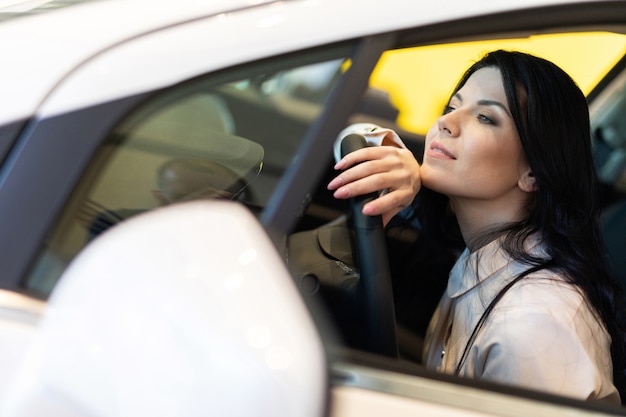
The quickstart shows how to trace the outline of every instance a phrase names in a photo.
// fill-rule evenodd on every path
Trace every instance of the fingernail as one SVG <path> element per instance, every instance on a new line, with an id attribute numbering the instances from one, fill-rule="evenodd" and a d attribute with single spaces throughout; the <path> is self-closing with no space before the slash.
<path id="1" fill-rule="evenodd" d="M 350 195 L 348 193 L 347 187 L 340 187 L 342 188 L 338 188 L 333 194 L 334 197 L 337 198 L 346 198 Z"/>
<path id="2" fill-rule="evenodd" d="M 369 204 L 367 204 L 363 206 L 362 213 L 366 215 L 373 215 L 374 213 L 374 208 Z"/>
<path id="3" fill-rule="evenodd" d="M 332 190 L 336 189 L 342 185 L 342 181 L 340 177 L 335 177 L 327 186 L 328 190 Z"/>
<path id="4" fill-rule="evenodd" d="M 343 158 L 334 165 L 334 167 L 335 170 L 340 170 L 344 168 L 346 164 L 345 160 Z"/>

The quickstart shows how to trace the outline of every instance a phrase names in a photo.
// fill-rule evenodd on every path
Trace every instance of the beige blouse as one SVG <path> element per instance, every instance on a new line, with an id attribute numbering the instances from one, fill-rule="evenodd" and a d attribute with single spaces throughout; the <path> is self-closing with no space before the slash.
<path id="1" fill-rule="evenodd" d="M 459 376 L 476 378 L 586 400 L 603 399 L 619 405 L 619 395 L 612 382 L 612 364 L 610 354 L 610 336 L 586 303 L 584 297 L 578 290 L 551 271 L 543 270 L 529 275 L 513 285 L 495 306 L 472 344 L 460 369 Z M 501 248 L 497 240 L 473 253 L 465 250 L 451 271 L 447 288 L 430 323 L 426 338 L 424 362 L 428 368 L 448 373 L 454 373 L 461 360 L 469 338 L 485 309 L 502 288 L 528 267 L 511 261 Z M 532 251 L 541 251 L 536 244 Z"/>

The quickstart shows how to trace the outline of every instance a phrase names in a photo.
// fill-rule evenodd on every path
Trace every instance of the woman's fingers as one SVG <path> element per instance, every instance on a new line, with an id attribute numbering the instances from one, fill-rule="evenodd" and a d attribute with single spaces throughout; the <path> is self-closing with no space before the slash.
<path id="1" fill-rule="evenodd" d="M 329 184 L 328 188 L 334 191 L 335 198 L 344 199 L 390 189 L 401 188 L 403 181 L 400 172 L 388 171 L 384 170 L 380 171 L 380 167 L 371 162 L 365 162 L 344 172 L 334 179 Z"/>
<path id="2" fill-rule="evenodd" d="M 339 191 L 337 198 L 348 198 L 377 191 L 407 188 L 412 193 L 416 193 L 419 189 L 419 165 L 409 150 L 386 146 L 362 149 L 349 154 L 336 164 L 341 169 L 345 169 L 327 185 L 328 189 L 332 191 Z"/>
<path id="3" fill-rule="evenodd" d="M 369 215 L 381 215 L 387 213 L 393 213 L 393 216 L 406 207 L 411 204 L 416 194 L 408 191 L 408 189 L 400 189 L 381 194 L 380 196 L 366 204 L 363 209 L 363 213 Z"/>
<path id="4" fill-rule="evenodd" d="M 419 165 L 410 150 L 386 146 L 363 149 L 350 153 L 336 164 L 335 169 L 345 170 L 328 184 L 328 188 L 336 198 L 345 199 L 374 192 L 385 191 L 381 196 L 368 203 L 364 208 L 364 213 L 371 215 L 382 215 L 389 219 L 403 208 L 410 204 L 421 187 L 419 172 Z"/>
<path id="5" fill-rule="evenodd" d="M 341 160 L 336 163 L 334 168 L 337 170 L 344 170 L 360 163 L 374 160 L 381 159 L 392 151 L 400 148 L 389 146 L 376 146 L 374 147 L 366 147 L 352 152 L 344 156 Z"/>

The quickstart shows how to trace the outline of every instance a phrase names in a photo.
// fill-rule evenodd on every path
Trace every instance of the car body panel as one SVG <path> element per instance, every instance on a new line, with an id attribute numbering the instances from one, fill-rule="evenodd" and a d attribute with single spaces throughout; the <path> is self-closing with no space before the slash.
<path id="1" fill-rule="evenodd" d="M 446 375 L 437 374 L 423 369 L 417 369 L 412 373 L 400 374 L 358 363 L 343 362 L 340 358 L 332 364 L 331 372 L 337 382 L 332 387 L 331 416 L 375 416 L 385 412 L 395 416 L 410 416 L 420 412 L 430 416 L 455 416 L 460 415 L 469 417 L 490 416 L 521 416 L 548 417 L 556 415 L 563 416 L 606 416 L 623 415 L 612 407 L 599 405 L 583 408 L 579 402 L 518 389 L 514 387 L 492 386 L 487 383 L 471 385 L 460 384 Z M 406 364 L 407 368 L 412 369 L 411 364 Z"/>
<path id="2" fill-rule="evenodd" d="M 45 311 L 47 303 L 41 300 L 11 291 L 0 290 L 0 366 L 3 370 L 3 376 L 0 380 L 0 404 L 4 398 L 4 395 L 14 383 L 19 373 L 20 359 L 33 341 L 38 324 Z"/>

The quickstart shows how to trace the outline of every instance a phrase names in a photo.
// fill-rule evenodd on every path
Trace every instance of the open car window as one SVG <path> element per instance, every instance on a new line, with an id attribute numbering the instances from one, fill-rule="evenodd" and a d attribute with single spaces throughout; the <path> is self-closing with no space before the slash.
<path id="1" fill-rule="evenodd" d="M 362 106 L 353 113 L 350 122 L 370 122 L 394 129 L 419 160 L 422 156 L 424 139 L 427 130 L 437 119 L 445 107 L 451 91 L 465 69 L 487 52 L 497 49 L 516 49 L 546 58 L 558 64 L 575 80 L 589 100 L 593 133 L 592 138 L 596 165 L 604 191 L 601 202 L 603 209 L 602 228 L 614 273 L 626 288 L 626 187 L 626 131 L 623 118 L 626 93 L 625 72 L 626 38 L 623 33 L 603 32 L 565 32 L 516 38 L 506 38 L 401 48 L 384 52 L 370 78 L 370 86 L 362 100 Z M 450 241 L 448 248 L 429 247 L 428 242 L 419 241 L 420 224 L 393 221 L 387 228 L 387 242 L 398 329 L 398 344 L 401 359 L 420 364 L 427 326 L 445 288 L 449 272 L 463 247 L 462 241 Z M 353 285 L 358 272 L 354 257 L 346 256 L 349 238 L 336 232 L 341 226 L 329 216 L 328 222 L 311 231 L 303 231 L 290 236 L 294 248 L 315 240 L 320 249 L 316 256 L 303 259 L 290 251 L 289 255 L 299 277 L 323 274 L 321 293 L 325 293 L 328 308 L 341 330 L 342 342 L 360 352 L 362 343 L 351 340 L 350 330 L 359 326 L 359 314 L 350 310 L 353 294 L 344 289 Z M 322 183 L 309 211 L 320 214 L 322 208 L 335 208 L 334 214 L 344 212 L 347 206 L 329 197 Z M 329 168 L 327 180 L 337 174 Z M 381 361 L 372 366 L 386 367 Z"/>

